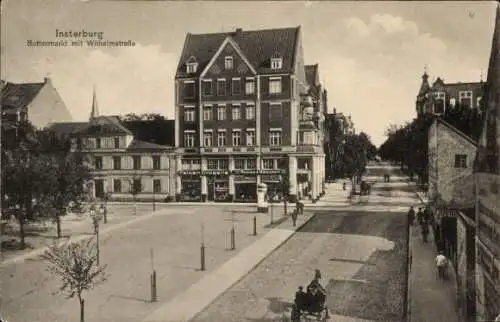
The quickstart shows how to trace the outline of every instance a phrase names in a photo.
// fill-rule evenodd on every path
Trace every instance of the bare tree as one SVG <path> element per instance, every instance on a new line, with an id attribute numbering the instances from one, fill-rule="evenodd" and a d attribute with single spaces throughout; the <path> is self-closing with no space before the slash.
<path id="1" fill-rule="evenodd" d="M 98 265 L 97 256 L 96 243 L 93 238 L 77 243 L 53 244 L 42 256 L 48 265 L 48 271 L 52 274 L 60 278 L 62 283 L 60 291 L 66 293 L 68 298 L 72 298 L 77 297 L 80 305 L 80 322 L 84 322 L 84 292 L 108 280 L 105 271 L 107 265 Z"/>

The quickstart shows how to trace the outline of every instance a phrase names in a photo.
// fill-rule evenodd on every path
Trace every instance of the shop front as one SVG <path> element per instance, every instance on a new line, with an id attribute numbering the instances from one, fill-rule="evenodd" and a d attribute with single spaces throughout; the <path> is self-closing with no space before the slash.
<path id="1" fill-rule="evenodd" d="M 201 201 L 201 177 L 199 171 L 183 171 L 181 174 L 181 201 Z"/>
<path id="2" fill-rule="evenodd" d="M 276 170 L 278 171 L 273 171 L 273 173 L 268 173 L 271 171 L 267 171 L 261 175 L 261 182 L 267 185 L 267 192 L 268 200 L 280 201 L 284 198 L 284 193 L 283 189 L 284 187 L 283 182 L 283 178 L 280 170 Z"/>
<path id="3" fill-rule="evenodd" d="M 257 170 L 233 170 L 234 180 L 234 188 L 235 194 L 234 201 L 239 202 L 257 202 Z"/>
<path id="4" fill-rule="evenodd" d="M 203 171 L 203 175 L 207 177 L 207 200 L 217 202 L 226 202 L 231 201 L 232 198 L 230 194 L 229 183 L 229 172 L 227 171 L 213 170 Z"/>

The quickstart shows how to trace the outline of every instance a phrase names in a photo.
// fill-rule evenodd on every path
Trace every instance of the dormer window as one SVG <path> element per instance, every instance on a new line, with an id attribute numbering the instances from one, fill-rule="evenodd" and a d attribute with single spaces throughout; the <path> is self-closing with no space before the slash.
<path id="1" fill-rule="evenodd" d="M 196 73 L 197 67 L 198 64 L 196 63 L 187 63 L 187 73 L 191 74 Z"/>
<path id="2" fill-rule="evenodd" d="M 233 57 L 229 56 L 226 56 L 225 59 L 225 69 L 229 70 L 232 69 L 233 69 Z"/>
<path id="3" fill-rule="evenodd" d="M 281 69 L 282 67 L 282 58 L 272 58 L 271 61 L 271 69 L 278 70 L 276 69 Z"/>

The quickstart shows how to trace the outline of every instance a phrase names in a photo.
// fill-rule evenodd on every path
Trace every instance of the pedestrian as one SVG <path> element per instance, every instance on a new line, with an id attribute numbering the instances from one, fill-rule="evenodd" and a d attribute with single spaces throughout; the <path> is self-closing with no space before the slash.
<path id="1" fill-rule="evenodd" d="M 422 208 L 419 208 L 419 209 L 416 215 L 417 217 L 417 219 L 418 223 L 422 225 L 423 221 L 423 215 Z"/>
<path id="2" fill-rule="evenodd" d="M 346 183 L 344 180 L 342 187 L 345 192 L 346 189 Z"/>
<path id="3" fill-rule="evenodd" d="M 296 227 L 297 215 L 298 212 L 296 208 L 292 213 L 293 228 L 294 227 Z"/>
<path id="4" fill-rule="evenodd" d="M 424 244 L 425 243 L 427 243 L 427 239 L 429 232 L 429 228 L 427 224 L 425 223 L 421 226 L 421 230 Z"/>
<path id="5" fill-rule="evenodd" d="M 423 221 L 427 224 L 431 223 L 430 222 L 430 213 L 429 208 L 427 205 L 424 209 L 423 214 Z"/>
<path id="6" fill-rule="evenodd" d="M 440 279 L 445 279 L 446 277 L 446 269 L 448 262 L 447 258 L 444 256 L 442 251 L 440 251 L 436 257 L 436 264 L 438 272 L 438 275 Z"/>
<path id="7" fill-rule="evenodd" d="M 411 206 L 408 212 L 408 216 L 409 224 L 412 225 L 413 225 L 414 220 L 415 216 L 415 212 L 413 206 Z"/>

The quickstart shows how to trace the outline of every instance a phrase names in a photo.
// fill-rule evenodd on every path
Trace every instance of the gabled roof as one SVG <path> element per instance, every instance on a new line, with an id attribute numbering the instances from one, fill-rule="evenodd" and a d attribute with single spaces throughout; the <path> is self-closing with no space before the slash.
<path id="1" fill-rule="evenodd" d="M 470 143 L 476 147 L 478 146 L 478 142 L 473 139 L 455 127 L 449 123 L 445 121 L 439 117 L 437 117 L 435 121 L 443 125 Z"/>
<path id="2" fill-rule="evenodd" d="M 17 109 L 26 107 L 30 104 L 40 91 L 45 84 L 44 82 L 40 83 L 24 83 L 18 84 L 7 82 L 3 87 L 1 91 L 1 105 L 2 110 L 6 109 L 15 108 Z"/>
<path id="3" fill-rule="evenodd" d="M 154 150 L 170 150 L 173 148 L 170 146 L 159 145 L 157 144 L 138 140 L 133 140 L 127 148 L 127 151 L 133 151 Z"/>
<path id="4" fill-rule="evenodd" d="M 88 122 L 64 122 L 52 123 L 49 128 L 59 133 L 70 134 L 93 135 L 111 135 L 115 134 L 122 135 L 132 135 L 132 132 L 122 125 L 119 120 L 117 116 L 99 116 L 92 119 Z"/>
<path id="5" fill-rule="evenodd" d="M 64 122 L 60 123 L 53 123 L 48 125 L 48 128 L 55 132 L 60 134 L 71 135 L 75 134 L 80 133 L 85 130 L 88 126 L 88 122 Z"/>
<path id="6" fill-rule="evenodd" d="M 290 72 L 294 70 L 295 54 L 300 32 L 300 27 L 295 28 L 270 29 L 264 30 L 244 31 L 204 34 L 187 34 L 182 52 L 180 57 L 176 74 L 176 78 L 188 77 L 192 75 L 186 74 L 186 64 L 193 56 L 199 64 L 197 71 L 197 76 L 203 71 L 222 44 L 228 36 L 236 43 L 250 63 L 259 73 Z M 270 65 L 270 59 L 276 55 L 282 58 L 282 68 L 278 71 L 271 70 Z"/>

